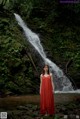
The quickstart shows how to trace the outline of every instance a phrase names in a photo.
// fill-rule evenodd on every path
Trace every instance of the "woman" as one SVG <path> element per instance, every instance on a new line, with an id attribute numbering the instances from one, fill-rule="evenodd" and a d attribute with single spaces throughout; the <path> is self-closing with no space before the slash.
<path id="1" fill-rule="evenodd" d="M 53 115 L 55 113 L 54 108 L 54 98 L 53 94 L 54 90 L 54 86 L 53 82 L 52 73 L 49 72 L 49 66 L 47 65 L 45 65 L 43 69 L 43 71 L 41 75 L 40 76 L 40 113 L 42 114 L 46 114 Z"/>

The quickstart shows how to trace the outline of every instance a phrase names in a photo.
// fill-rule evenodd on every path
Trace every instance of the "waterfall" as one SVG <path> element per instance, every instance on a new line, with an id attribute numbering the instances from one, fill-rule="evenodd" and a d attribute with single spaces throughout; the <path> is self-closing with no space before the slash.
<path id="1" fill-rule="evenodd" d="M 66 77 L 68 76 L 65 76 L 62 70 L 53 62 L 49 59 L 47 57 L 45 53 L 41 43 L 40 40 L 39 36 L 28 28 L 28 27 L 22 19 L 18 14 L 14 13 L 15 17 L 17 21 L 20 26 L 20 28 L 21 26 L 23 30 L 27 39 L 37 51 L 40 55 L 46 64 L 47 63 L 50 67 L 50 68 L 53 74 L 53 78 L 55 87 L 55 91 L 65 91 L 63 92 L 69 91 L 73 91 L 74 90 L 72 84 L 68 78 Z"/>

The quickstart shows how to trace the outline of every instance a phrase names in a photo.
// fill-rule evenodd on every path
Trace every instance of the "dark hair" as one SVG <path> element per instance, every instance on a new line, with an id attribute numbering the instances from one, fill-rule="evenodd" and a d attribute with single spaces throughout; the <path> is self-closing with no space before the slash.
<path id="1" fill-rule="evenodd" d="M 47 66 L 48 68 L 48 72 L 46 73 L 50 74 L 49 67 L 48 63 L 47 65 L 46 63 L 43 67 L 42 74 L 44 75 L 45 74 L 44 67 Z"/>

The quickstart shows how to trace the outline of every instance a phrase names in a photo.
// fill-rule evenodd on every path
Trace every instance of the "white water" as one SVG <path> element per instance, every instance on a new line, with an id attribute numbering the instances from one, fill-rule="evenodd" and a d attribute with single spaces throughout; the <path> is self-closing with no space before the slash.
<path id="1" fill-rule="evenodd" d="M 68 91 L 55 91 L 55 93 L 78 93 L 76 94 L 80 93 L 80 89 L 76 89 L 78 90 Z"/>
<path id="2" fill-rule="evenodd" d="M 30 30 L 22 19 L 18 14 L 14 13 L 15 17 L 18 22 L 18 23 L 22 28 L 24 32 L 27 39 L 37 51 L 43 59 L 45 63 L 47 63 L 50 67 L 51 70 L 53 74 L 53 77 L 55 88 L 56 93 L 61 91 L 65 92 L 69 91 L 73 91 L 74 93 L 74 90 L 72 84 L 69 79 L 65 76 L 62 70 L 53 62 L 49 59 L 47 57 L 41 44 L 39 36 L 35 33 Z"/>

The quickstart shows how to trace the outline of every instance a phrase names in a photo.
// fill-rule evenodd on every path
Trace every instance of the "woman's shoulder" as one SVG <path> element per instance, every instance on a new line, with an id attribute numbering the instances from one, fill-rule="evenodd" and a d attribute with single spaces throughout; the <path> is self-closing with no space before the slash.
<path id="1" fill-rule="evenodd" d="M 44 76 L 42 75 L 44 74 L 40 74 L 40 77 Z"/>
<path id="2" fill-rule="evenodd" d="M 52 73 L 50 73 L 50 76 L 52 76 Z"/>
<path id="3" fill-rule="evenodd" d="M 44 74 L 40 74 L 40 77 L 44 76 L 42 75 Z M 52 76 L 52 73 L 48 74 L 51 76 Z"/>

